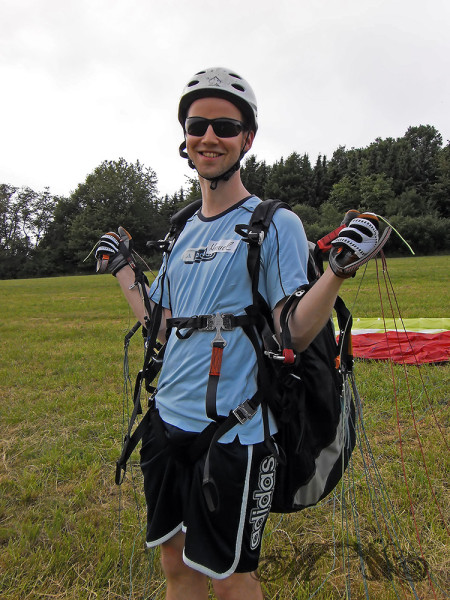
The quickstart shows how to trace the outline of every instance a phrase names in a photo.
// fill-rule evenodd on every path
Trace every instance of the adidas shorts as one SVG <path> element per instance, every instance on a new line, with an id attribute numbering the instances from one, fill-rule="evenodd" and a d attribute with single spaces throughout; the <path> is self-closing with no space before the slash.
<path id="1" fill-rule="evenodd" d="M 185 546 L 182 559 L 188 566 L 213 578 L 222 579 L 236 572 L 251 572 L 257 569 L 263 533 L 269 512 L 274 488 L 276 462 L 264 444 L 241 445 L 237 438 L 230 444 L 215 443 L 210 449 L 210 473 L 216 485 L 219 500 L 217 508 L 213 513 L 208 509 L 202 490 L 203 471 L 205 455 L 191 465 L 176 459 L 167 447 L 161 449 L 161 444 L 157 442 L 150 426 L 142 441 L 141 459 L 147 508 L 147 547 L 154 547 L 168 540 L 179 531 L 185 532 Z M 184 432 L 172 426 L 167 426 L 169 439 L 182 451 L 184 445 L 189 445 L 197 434 Z"/>

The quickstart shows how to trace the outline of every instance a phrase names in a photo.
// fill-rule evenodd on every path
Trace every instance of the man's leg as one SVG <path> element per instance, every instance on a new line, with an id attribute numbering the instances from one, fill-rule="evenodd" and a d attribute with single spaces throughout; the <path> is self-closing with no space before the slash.
<path id="1" fill-rule="evenodd" d="M 208 596 L 208 592 L 207 577 L 203 574 L 188 567 L 183 561 L 182 556 L 184 544 L 184 533 L 179 532 L 169 540 L 161 545 L 161 563 L 166 579 L 167 584 L 166 593 L 166 600 L 207 600 Z M 254 597 L 248 596 L 249 600 Z M 243 596 L 240 598 L 247 598 L 247 596 Z"/>
<path id="2" fill-rule="evenodd" d="M 217 579 L 213 580 L 213 587 L 218 600 L 263 600 L 262 590 L 258 579 L 255 573 L 235 573 L 225 579 L 219 580 Z"/>

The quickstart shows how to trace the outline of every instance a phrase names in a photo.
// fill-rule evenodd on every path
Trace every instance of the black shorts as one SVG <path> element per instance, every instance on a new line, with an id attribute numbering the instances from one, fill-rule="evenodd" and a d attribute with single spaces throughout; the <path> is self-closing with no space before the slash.
<path id="1" fill-rule="evenodd" d="M 192 464 L 175 457 L 169 446 L 162 448 L 160 441 L 156 439 L 150 426 L 142 441 L 141 459 L 147 508 L 147 531 L 146 538 L 148 547 L 154 547 L 168 540 L 181 530 L 186 534 L 183 560 L 189 566 L 213 578 L 222 579 L 236 572 L 250 572 L 257 569 L 263 532 L 269 514 L 275 481 L 276 462 L 265 444 L 242 445 L 237 438 L 230 444 L 215 443 L 210 448 L 210 473 L 215 483 L 219 500 L 217 508 L 213 513 L 208 509 L 202 489 L 205 455 Z M 169 438 L 178 448 L 189 445 L 197 434 L 189 433 L 170 427 Z"/>

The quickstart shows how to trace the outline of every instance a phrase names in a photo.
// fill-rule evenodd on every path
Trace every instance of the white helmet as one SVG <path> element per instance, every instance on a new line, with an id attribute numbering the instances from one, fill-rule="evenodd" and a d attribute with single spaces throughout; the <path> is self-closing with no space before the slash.
<path id="1" fill-rule="evenodd" d="M 226 99 L 235 105 L 243 114 L 246 125 L 256 133 L 258 126 L 256 97 L 250 85 L 240 76 L 233 71 L 223 68 L 217 67 L 203 70 L 194 75 L 189 81 L 185 87 L 181 96 L 179 104 L 178 119 L 184 129 L 187 113 L 190 105 L 197 99 L 207 97 L 218 97 Z"/>

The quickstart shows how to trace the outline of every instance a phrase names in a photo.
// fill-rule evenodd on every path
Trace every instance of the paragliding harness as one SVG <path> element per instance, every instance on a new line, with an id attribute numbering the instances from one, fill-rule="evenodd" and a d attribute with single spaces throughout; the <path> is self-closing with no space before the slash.
<path id="1" fill-rule="evenodd" d="M 280 315 L 281 345 L 276 341 L 270 308 L 258 290 L 261 247 L 276 210 L 291 208 L 280 200 L 267 200 L 257 205 L 248 224 L 237 225 L 235 229 L 248 245 L 247 265 L 252 287 L 253 303 L 245 309 L 246 315 L 219 314 L 167 319 L 168 337 L 171 329 L 182 339 L 188 337 L 194 330 L 217 331 L 213 342 L 206 401 L 207 413 L 212 421 L 183 452 L 182 460 L 195 460 L 206 452 L 203 482 L 203 490 L 209 509 L 214 511 L 218 501 L 213 476 L 209 468 L 209 449 L 230 429 L 251 419 L 261 405 L 265 441 L 278 461 L 275 488 L 272 499 L 271 512 L 293 512 L 315 504 L 332 491 L 342 477 L 355 444 L 355 407 L 347 380 L 353 364 L 350 340 L 352 318 L 343 301 L 338 297 L 334 307 L 339 328 L 339 339 L 337 343 L 332 318 L 304 351 L 299 353 L 293 349 L 288 324 L 290 314 L 323 272 L 321 252 L 330 248 L 330 241 L 338 236 L 340 228 L 323 238 L 317 247 L 310 243 L 308 270 L 309 284 L 301 286 L 287 300 Z M 155 388 L 153 383 L 162 365 L 165 349 L 157 340 L 162 314 L 162 298 L 153 309 L 146 335 L 146 350 L 143 368 L 138 374 L 134 390 L 134 405 L 121 455 L 116 464 L 116 484 L 122 483 L 127 461 L 150 424 L 163 447 L 169 444 L 162 421 L 154 403 Z M 258 372 L 257 378 L 258 390 L 252 398 L 245 401 L 224 417 L 215 414 L 215 394 L 219 378 L 224 341 L 220 332 L 241 326 L 252 343 L 257 358 Z M 147 244 L 166 253 L 166 261 L 187 221 L 201 207 L 198 201 L 187 206 L 172 217 L 170 231 L 164 240 Z M 149 409 L 132 433 L 137 414 L 142 413 L 140 398 L 143 381 L 149 395 Z M 268 422 L 269 408 L 277 421 L 278 432 L 271 437 Z M 134 332 L 130 331 L 125 340 L 126 346 Z M 164 285 L 164 270 L 159 284 Z"/>

